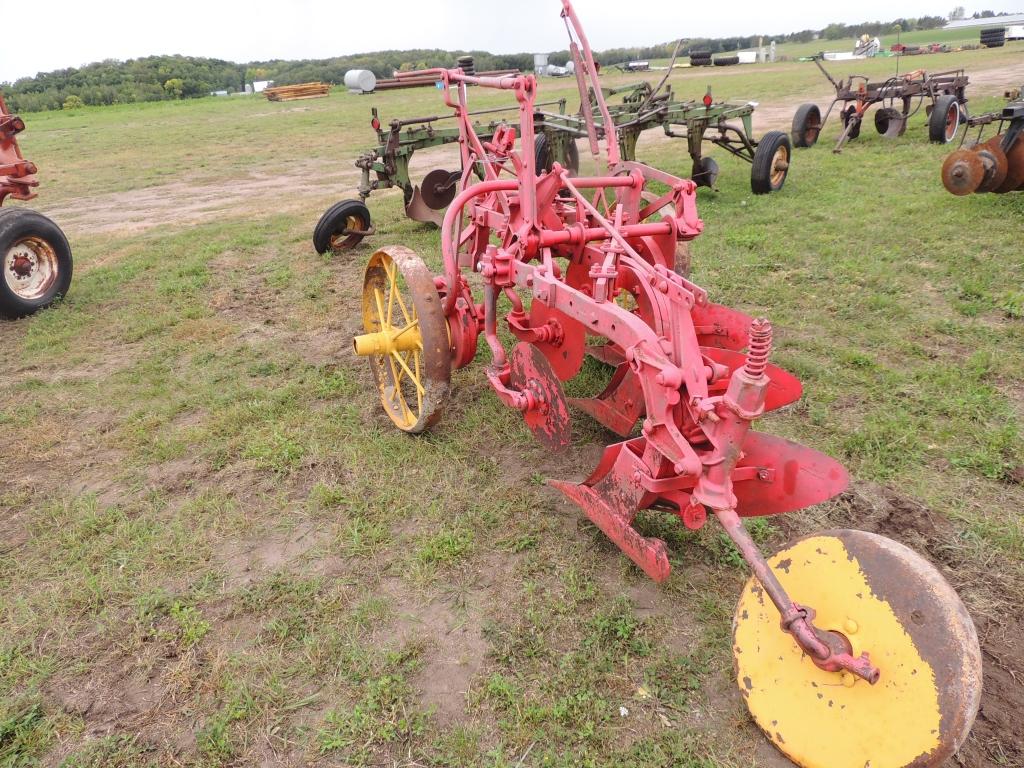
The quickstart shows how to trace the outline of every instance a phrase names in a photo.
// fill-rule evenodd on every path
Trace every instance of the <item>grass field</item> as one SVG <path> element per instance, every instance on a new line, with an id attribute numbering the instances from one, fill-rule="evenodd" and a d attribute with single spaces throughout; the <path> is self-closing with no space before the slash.
<path id="1" fill-rule="evenodd" d="M 669 540 L 675 569 L 667 584 L 654 586 L 543 480 L 586 477 L 611 437 L 582 414 L 575 414 L 573 447 L 555 457 L 534 442 L 518 415 L 501 407 L 482 377 L 483 358 L 455 375 L 453 398 L 438 428 L 416 440 L 395 431 L 376 403 L 368 370 L 351 352 L 364 264 L 375 246 L 402 242 L 438 266 L 438 233 L 404 219 L 399 192 L 370 198 L 379 234 L 345 256 L 317 257 L 309 236 L 322 209 L 355 190 L 354 154 L 372 143 L 368 108 L 378 105 L 384 118 L 442 112 L 436 91 L 424 90 L 278 104 L 243 97 L 28 115 L 22 148 L 41 168 L 40 208 L 64 226 L 75 250 L 76 276 L 68 299 L 33 318 L 0 325 L 0 428 L 0 766 L 413 766 L 785 766 L 749 719 L 731 676 L 730 621 L 747 569 L 714 524 L 695 534 L 650 516 L 643 525 Z M 761 426 L 841 458 L 856 479 L 848 493 L 820 507 L 753 525 L 759 542 L 773 550 L 793 536 L 831 526 L 863 527 L 903 540 L 937 563 L 971 609 L 985 650 L 986 693 L 974 733 L 952 766 L 1024 766 L 1020 713 L 1024 703 L 1024 251 L 1021 247 L 1024 195 L 951 197 L 938 182 L 946 147 L 929 146 L 920 114 L 902 138 L 888 142 L 868 129 L 838 157 L 828 150 L 839 129 L 832 123 L 818 147 L 797 153 L 784 191 L 766 198 L 750 195 L 747 165 L 721 156 L 720 190 L 698 195 L 707 232 L 693 245 L 694 277 L 717 301 L 771 317 L 779 335 L 776 361 L 804 380 L 805 397 Z M 790 63 L 675 74 L 676 92 L 757 99 L 759 127 L 786 128 L 797 102 L 827 97 L 828 85 L 811 64 Z M 1024 45 L 918 58 L 913 66 L 970 68 L 973 111 L 998 104 L 1003 87 L 1024 80 Z M 683 176 L 690 170 L 682 144 L 652 135 L 641 140 L 640 159 Z M 575 84 L 545 80 L 542 93 L 571 97 Z M 443 151 L 416 159 L 420 172 L 452 159 Z M 887 73 L 888 60 L 847 67 Z M 481 107 L 501 98 L 473 92 Z"/>

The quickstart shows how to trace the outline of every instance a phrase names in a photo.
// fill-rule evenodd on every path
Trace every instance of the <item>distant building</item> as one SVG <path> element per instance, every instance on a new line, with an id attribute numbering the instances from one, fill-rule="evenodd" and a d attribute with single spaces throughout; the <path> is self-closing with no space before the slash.
<path id="1" fill-rule="evenodd" d="M 261 81 L 253 81 L 252 86 L 254 93 L 260 93 L 269 87 L 272 87 L 274 81 L 270 80 L 263 80 Z"/>
<path id="2" fill-rule="evenodd" d="M 998 27 L 1024 24 L 1024 13 L 1001 16 L 982 18 L 967 18 L 948 22 L 944 29 L 957 29 L 973 27 Z"/>

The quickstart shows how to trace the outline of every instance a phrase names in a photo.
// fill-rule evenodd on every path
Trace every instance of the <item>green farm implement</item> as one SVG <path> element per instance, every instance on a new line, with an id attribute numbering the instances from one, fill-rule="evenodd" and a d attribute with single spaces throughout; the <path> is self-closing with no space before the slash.
<path id="1" fill-rule="evenodd" d="M 793 153 L 788 135 L 779 131 L 768 132 L 758 141 L 753 138 L 752 117 L 757 103 L 715 102 L 709 89 L 701 100 L 679 101 L 663 80 L 656 88 L 645 82 L 601 90 L 605 100 L 619 96 L 617 103 L 607 104 L 609 117 L 615 128 L 622 159 L 635 161 L 638 139 L 643 132 L 661 127 L 667 137 L 685 139 L 692 164 L 691 178 L 700 186 L 714 187 L 720 170 L 714 159 L 702 153 L 706 141 L 751 164 L 751 188 L 754 194 L 766 194 L 783 188 Z M 360 170 L 359 199 L 345 199 L 326 209 L 312 235 L 317 253 L 350 249 L 374 231 L 366 199 L 378 189 L 402 188 L 406 215 L 416 221 L 440 225 L 445 211 L 457 192 L 481 174 L 479 168 L 435 169 L 427 172 L 419 184 L 414 183 L 411 161 L 417 151 L 459 142 L 460 134 L 453 115 L 395 119 L 385 126 L 374 107 L 371 122 L 379 144 L 357 157 L 355 164 Z M 595 114 L 597 101 L 592 89 L 581 89 L 583 106 L 577 114 L 566 114 L 566 99 L 535 104 L 535 159 L 537 170 L 550 171 L 556 163 L 576 174 L 581 166 L 577 140 L 584 140 L 596 156 L 599 142 L 604 138 L 603 115 Z M 505 118 L 482 119 L 508 109 L 490 109 L 470 113 L 475 134 L 485 145 L 509 125 Z"/>

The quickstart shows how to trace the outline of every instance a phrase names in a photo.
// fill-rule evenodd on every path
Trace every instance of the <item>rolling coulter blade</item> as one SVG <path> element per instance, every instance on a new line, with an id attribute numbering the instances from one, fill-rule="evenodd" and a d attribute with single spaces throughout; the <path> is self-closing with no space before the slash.
<path id="1" fill-rule="evenodd" d="M 980 186 L 985 176 L 985 169 L 984 164 L 978 154 L 970 150 L 961 149 L 950 154 L 944 161 L 941 174 L 944 187 L 952 194 L 958 196 L 964 196 L 974 193 Z"/>
<path id="2" fill-rule="evenodd" d="M 423 203 L 433 211 L 442 211 L 447 208 L 456 195 L 460 176 L 458 172 L 454 173 L 443 169 L 434 169 L 425 176 L 421 188 L 421 195 Z"/>
<path id="3" fill-rule="evenodd" d="M 559 450 L 568 446 L 571 440 L 571 426 L 568 404 L 559 380 L 546 357 L 535 345 L 521 342 L 513 348 L 510 358 L 512 384 L 518 391 L 530 394 L 540 405 L 524 410 L 524 419 L 528 427 L 538 440 L 552 450 Z"/>
<path id="4" fill-rule="evenodd" d="M 856 653 L 869 649 L 881 675 L 876 685 L 848 674 L 822 671 L 779 628 L 779 614 L 756 579 L 749 579 L 737 606 L 734 621 L 734 654 L 737 682 L 754 719 L 777 748 L 802 768 L 904 768 L 934 768 L 944 763 L 964 741 L 978 707 L 981 691 L 981 655 L 974 626 L 959 598 L 934 567 L 909 548 L 878 535 L 854 530 L 835 530 L 801 539 L 768 560 L 772 571 L 798 604 L 816 607 L 815 627 Z"/>

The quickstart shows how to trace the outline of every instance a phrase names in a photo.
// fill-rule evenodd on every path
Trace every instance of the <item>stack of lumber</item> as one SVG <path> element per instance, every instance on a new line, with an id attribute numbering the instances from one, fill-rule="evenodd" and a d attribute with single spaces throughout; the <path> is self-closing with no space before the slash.
<path id="1" fill-rule="evenodd" d="M 269 101 L 285 101 L 323 97 L 329 95 L 330 85 L 322 82 L 312 82 L 306 83 L 266 88 L 263 93 Z"/>
<path id="2" fill-rule="evenodd" d="M 376 83 L 376 90 L 382 90 L 434 86 L 438 79 L 436 76 L 429 76 L 404 77 L 400 79 L 393 78 L 387 79 L 378 79 Z M 507 69 L 506 70 L 484 71 L 476 72 L 476 77 L 500 77 L 520 74 L 519 69 Z"/>

